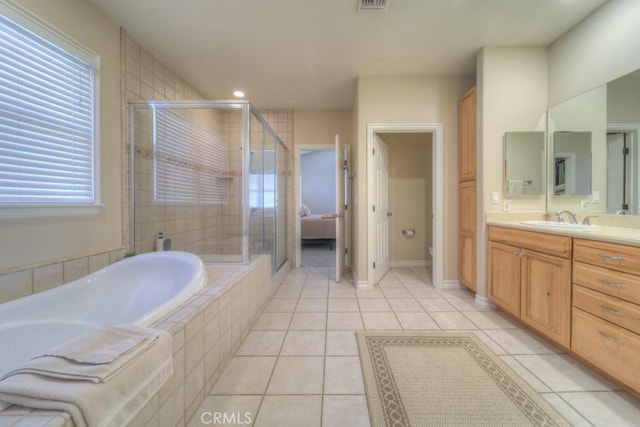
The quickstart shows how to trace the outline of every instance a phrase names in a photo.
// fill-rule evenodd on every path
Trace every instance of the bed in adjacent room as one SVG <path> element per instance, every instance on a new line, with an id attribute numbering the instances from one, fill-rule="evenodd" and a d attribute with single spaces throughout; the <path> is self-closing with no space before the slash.
<path id="1" fill-rule="evenodd" d="M 336 219 L 334 214 L 311 214 L 308 209 L 301 209 L 301 238 L 304 243 L 328 243 L 332 251 L 336 237 Z"/>

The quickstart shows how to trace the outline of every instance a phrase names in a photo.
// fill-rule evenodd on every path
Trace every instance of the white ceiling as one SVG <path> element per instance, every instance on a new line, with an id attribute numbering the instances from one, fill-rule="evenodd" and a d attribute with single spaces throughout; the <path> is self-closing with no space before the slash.
<path id="1" fill-rule="evenodd" d="M 390 0 L 387 12 L 358 12 L 355 0 L 88 0 L 135 37 L 159 58 L 210 99 L 232 99 L 232 90 L 243 89 L 251 102 L 259 108 L 330 109 L 352 108 L 357 76 L 455 76 L 475 74 L 475 54 L 481 46 L 547 46 L 607 0 Z"/>

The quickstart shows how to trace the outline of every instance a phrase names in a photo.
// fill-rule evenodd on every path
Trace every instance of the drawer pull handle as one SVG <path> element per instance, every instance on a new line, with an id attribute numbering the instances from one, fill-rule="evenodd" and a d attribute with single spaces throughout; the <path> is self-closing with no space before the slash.
<path id="1" fill-rule="evenodd" d="M 518 251 L 514 251 L 513 250 L 512 255 L 519 257 L 524 257 L 524 253 Z"/>
<path id="2" fill-rule="evenodd" d="M 617 283 L 607 281 L 603 279 L 599 278 L 596 280 L 601 284 L 605 286 L 606 286 L 619 289 L 624 289 L 627 287 L 623 284 Z"/>
<path id="3" fill-rule="evenodd" d="M 623 317 L 624 315 L 624 313 L 623 312 L 612 309 L 602 304 L 598 304 L 598 307 L 603 311 L 609 314 L 615 315 L 616 316 Z"/>
<path id="4" fill-rule="evenodd" d="M 598 255 L 602 258 L 610 260 L 618 261 L 622 262 L 625 261 L 625 258 L 621 256 L 617 256 L 600 253 Z"/>
<path id="5" fill-rule="evenodd" d="M 624 341 L 620 339 L 613 337 L 609 335 L 605 332 L 601 330 L 597 330 L 598 333 L 604 338 L 612 342 L 622 345 L 624 345 Z"/>

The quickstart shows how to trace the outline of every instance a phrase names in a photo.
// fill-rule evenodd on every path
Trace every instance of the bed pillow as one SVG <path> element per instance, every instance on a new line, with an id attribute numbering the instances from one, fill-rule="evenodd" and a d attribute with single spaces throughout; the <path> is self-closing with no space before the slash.
<path id="1" fill-rule="evenodd" d="M 301 207 L 301 216 L 303 217 L 312 215 L 309 209 L 306 205 L 302 204 Z"/>

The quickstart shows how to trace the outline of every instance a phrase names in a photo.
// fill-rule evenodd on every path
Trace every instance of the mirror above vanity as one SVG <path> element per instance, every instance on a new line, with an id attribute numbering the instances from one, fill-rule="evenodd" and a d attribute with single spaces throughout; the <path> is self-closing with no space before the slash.
<path id="1" fill-rule="evenodd" d="M 591 169 L 592 163 L 591 154 L 592 150 L 591 143 L 591 131 L 555 131 L 552 136 L 553 154 L 551 175 L 552 173 L 552 182 L 553 196 L 564 195 L 572 196 L 576 195 L 587 196 L 591 195 Z"/>
<path id="2" fill-rule="evenodd" d="M 543 195 L 545 190 L 545 133 L 541 131 L 523 132 L 506 132 L 504 143 L 505 175 L 505 197 L 523 196 L 530 195 Z"/>
<path id="3" fill-rule="evenodd" d="M 548 111 L 548 134 L 547 183 L 546 190 L 548 211 L 568 210 L 610 214 L 623 213 L 638 215 L 640 198 L 640 176 L 638 172 L 640 161 L 639 139 L 640 129 L 640 70 L 610 82 L 552 107 Z"/>

